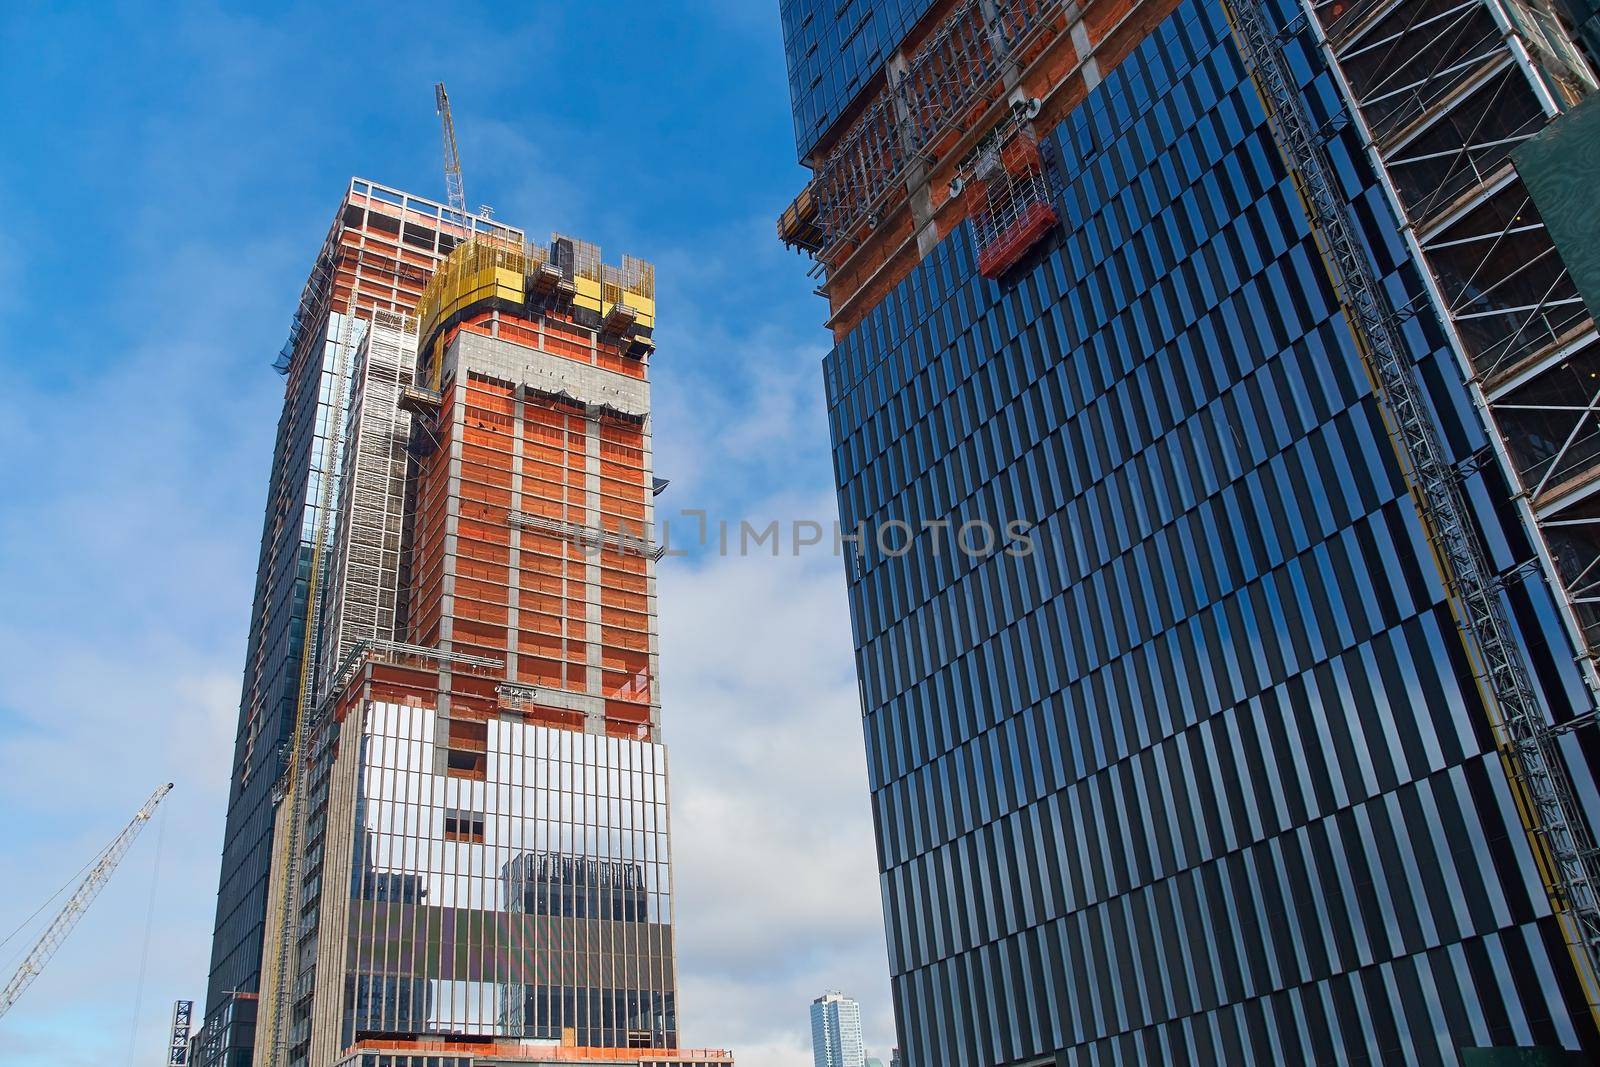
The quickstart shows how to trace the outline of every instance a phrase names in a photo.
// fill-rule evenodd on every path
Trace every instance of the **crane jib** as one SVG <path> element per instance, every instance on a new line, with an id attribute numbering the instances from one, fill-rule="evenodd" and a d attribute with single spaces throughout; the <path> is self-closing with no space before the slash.
<path id="1" fill-rule="evenodd" d="M 124 828 L 100 854 L 89 871 L 77 885 L 66 903 L 53 919 L 0 993 L 0 1018 L 5 1015 L 32 981 L 40 974 L 108 880 L 160 803 L 173 787 L 173 783 L 166 783 L 156 789 Z"/>

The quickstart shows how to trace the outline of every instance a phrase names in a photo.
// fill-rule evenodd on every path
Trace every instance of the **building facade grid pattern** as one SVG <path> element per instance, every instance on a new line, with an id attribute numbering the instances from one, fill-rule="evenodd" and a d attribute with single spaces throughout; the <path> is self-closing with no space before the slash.
<path id="1" fill-rule="evenodd" d="M 435 709 L 372 701 L 361 713 L 359 775 L 351 851 L 349 949 L 343 1047 L 367 1033 L 462 1033 L 560 1041 L 564 1034 L 589 1047 L 666 1047 L 676 1041 L 665 752 L 658 744 L 505 721 L 487 723 L 485 781 L 449 777 L 444 771 L 444 746 Z"/>
<path id="2" fill-rule="evenodd" d="M 811 1022 L 814 1067 L 865 1067 L 866 1062 L 862 1033 L 860 1008 L 857 1001 L 838 993 L 829 993 L 811 1002 Z"/>
<path id="3" fill-rule="evenodd" d="M 851 568 L 851 595 L 899 1025 L 911 1062 L 1006 1065 L 1061 1050 L 1069 1063 L 1452 1063 L 1473 1045 L 1598 1046 L 1493 745 L 1420 523 L 1304 219 L 1215 0 L 1190 0 L 1113 73 L 1053 135 L 1065 231 L 1003 286 L 979 279 L 965 226 L 943 241 L 825 363 L 843 525 L 1026 520 L 1034 552 L 970 558 L 932 532 L 893 557 L 866 540 Z M 1417 294 L 1417 278 L 1353 141 L 1330 145 L 1363 231 L 1402 306 Z M 1480 446 L 1439 338 L 1414 319 L 1407 331 L 1460 456 Z M 1499 568 L 1528 557 L 1499 487 L 1480 474 L 1471 493 Z M 1534 639 L 1536 676 L 1552 704 L 1571 693 L 1576 673 Z M 1339 106 L 1330 76 L 1300 51 L 1296 73 L 1319 118 Z M 1552 616 L 1547 589 L 1512 591 L 1530 634 Z"/>
<path id="4" fill-rule="evenodd" d="M 796 140 L 802 160 L 861 90 L 884 66 L 905 34 L 934 5 L 932 0 L 780 0 L 780 16 L 784 36 Z"/>

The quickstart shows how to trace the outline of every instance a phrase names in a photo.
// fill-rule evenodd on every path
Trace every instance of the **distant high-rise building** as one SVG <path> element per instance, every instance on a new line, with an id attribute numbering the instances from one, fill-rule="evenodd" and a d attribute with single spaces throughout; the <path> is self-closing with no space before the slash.
<path id="1" fill-rule="evenodd" d="M 813 1001 L 811 1008 L 811 1021 L 814 1067 L 865 1067 L 865 1055 L 862 1035 L 859 1005 L 856 1001 L 838 992 L 829 992 Z"/>
<path id="2" fill-rule="evenodd" d="M 654 320 L 654 268 L 630 257 L 610 267 L 593 245 L 558 235 L 549 245 L 527 244 L 520 232 L 357 179 L 351 185 L 310 281 L 281 365 L 290 378 L 264 558 L 294 555 L 293 568 L 267 567 L 258 628 L 285 641 L 251 658 L 272 664 L 273 719 L 264 719 L 251 681 L 241 731 L 242 797 L 256 795 L 266 838 L 248 846 L 230 830 L 220 908 L 250 919 L 251 937 L 223 944 L 198 1063 L 210 1067 L 368 1067 L 376 1053 L 391 1067 L 566 1062 L 574 1045 L 592 1063 L 731 1064 L 728 1052 L 679 1048 L 666 755 L 660 740 L 648 369 Z M 262 878 L 247 900 L 228 895 L 244 876 Z"/>
<path id="3" fill-rule="evenodd" d="M 799 150 L 814 177 L 778 222 L 782 239 L 815 255 L 836 347 L 823 363 L 842 527 L 864 533 L 847 566 L 898 1032 L 909 1063 L 955 1067 L 1057 1063 L 1460 1064 L 1474 1048 L 1535 1047 L 1600 1059 L 1600 740 L 1594 727 L 1600 638 L 1600 469 L 1598 203 L 1596 77 L 1571 35 L 1594 5 L 1536 0 L 788 0 L 782 7 Z"/>

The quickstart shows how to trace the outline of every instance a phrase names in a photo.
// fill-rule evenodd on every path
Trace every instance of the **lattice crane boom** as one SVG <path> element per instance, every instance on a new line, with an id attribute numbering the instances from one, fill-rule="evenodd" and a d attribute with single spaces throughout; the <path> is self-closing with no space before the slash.
<path id="1" fill-rule="evenodd" d="M 171 782 L 157 788 L 130 821 L 100 855 L 59 912 L 50 923 L 0 994 L 0 1017 L 4 1016 L 48 963 L 108 880 L 162 800 L 174 788 Z"/>
<path id="2" fill-rule="evenodd" d="M 441 120 L 445 178 L 449 205 L 461 215 L 465 224 L 466 204 L 461 166 L 449 100 L 444 83 L 435 83 L 436 111 Z"/>

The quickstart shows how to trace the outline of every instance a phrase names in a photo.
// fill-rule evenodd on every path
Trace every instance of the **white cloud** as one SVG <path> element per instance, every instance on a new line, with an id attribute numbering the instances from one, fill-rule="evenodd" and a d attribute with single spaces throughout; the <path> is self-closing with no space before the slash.
<path id="1" fill-rule="evenodd" d="M 255 249 L 248 269 L 208 248 L 173 248 L 162 267 L 133 280 L 119 298 L 144 305 L 140 340 L 96 366 L 86 358 L 57 379 L 9 390 L 0 419 L 11 425 L 10 463 L 0 481 L 0 584 L 7 592 L 0 633 L 0 864 L 8 892 L 0 896 L 0 931 L 8 931 L 110 839 L 160 781 L 178 785 L 59 954 L 6 1019 L 0 1062 L 18 1066 L 119 1062 L 127 1055 L 145 931 L 151 944 L 134 1047 L 146 1062 L 160 1050 L 173 998 L 203 999 L 241 661 L 272 423 L 261 419 L 281 390 L 258 356 L 242 357 L 231 345 L 253 319 L 241 304 L 276 267 L 271 248 Z M 51 910 L 5 950 L 25 948 Z M 176 290 L 204 298 L 192 309 L 170 299 Z M 150 881 L 159 873 L 152 913 Z"/>
<path id="2" fill-rule="evenodd" d="M 746 1067 L 783 1067 L 809 1061 L 808 1001 L 829 987 L 848 987 L 864 1004 L 871 1042 L 886 1044 L 891 1039 L 880 905 L 841 564 L 830 553 L 814 551 L 799 557 L 737 556 L 671 561 L 664 567 L 660 589 L 665 729 L 672 756 L 684 1039 L 692 1044 L 730 1042 Z"/>

